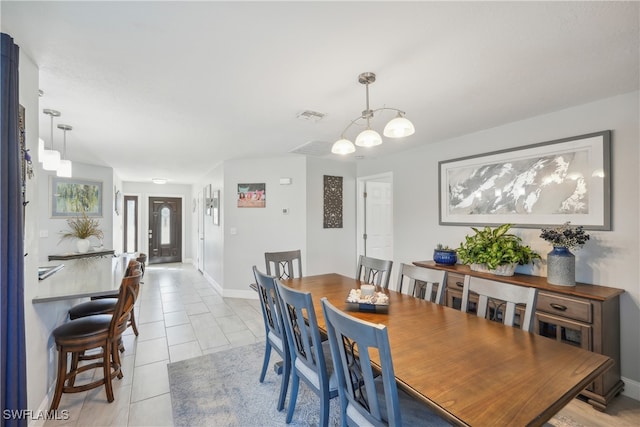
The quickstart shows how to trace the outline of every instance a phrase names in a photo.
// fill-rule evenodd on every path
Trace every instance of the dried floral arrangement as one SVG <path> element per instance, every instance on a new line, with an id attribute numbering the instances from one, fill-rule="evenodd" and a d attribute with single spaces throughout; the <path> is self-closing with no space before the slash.
<path id="1" fill-rule="evenodd" d="M 564 247 L 570 249 L 574 249 L 582 247 L 590 238 L 589 234 L 587 234 L 582 226 L 572 226 L 569 221 L 562 225 L 554 228 L 543 228 L 540 237 L 550 243 L 555 247 Z"/>

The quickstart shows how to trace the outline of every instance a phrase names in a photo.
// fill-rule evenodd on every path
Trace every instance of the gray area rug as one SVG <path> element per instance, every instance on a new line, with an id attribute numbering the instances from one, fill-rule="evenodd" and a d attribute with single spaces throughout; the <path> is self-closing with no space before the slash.
<path id="1" fill-rule="evenodd" d="M 213 427 L 218 426 L 286 426 L 286 410 L 289 401 L 288 396 L 283 412 L 277 411 L 277 403 L 280 386 L 280 376 L 273 371 L 273 364 L 281 358 L 273 351 L 269 367 L 263 383 L 258 382 L 262 365 L 265 343 L 257 343 L 241 347 L 169 364 L 168 369 L 174 426 L 196 427 L 201 426 Z M 301 380 L 294 416 L 290 426 L 319 426 L 320 400 Z M 340 426 L 338 398 L 333 398 L 330 404 L 330 426 Z"/>
<path id="2" fill-rule="evenodd" d="M 276 352 L 272 352 L 269 368 L 263 383 L 259 382 L 264 350 L 264 342 L 249 345 L 169 364 L 168 370 L 174 427 L 213 427 L 232 426 L 251 427 L 282 426 L 286 425 L 286 410 L 289 402 L 288 395 L 284 411 L 280 412 L 276 409 L 281 377 L 273 371 L 273 364 L 280 359 Z M 319 397 L 314 393 L 301 380 L 296 407 L 291 426 L 318 426 L 320 408 Z M 566 416 L 557 416 L 544 425 L 550 427 L 582 427 L 579 423 Z M 333 398 L 330 407 L 330 426 L 340 426 L 338 398 Z"/>

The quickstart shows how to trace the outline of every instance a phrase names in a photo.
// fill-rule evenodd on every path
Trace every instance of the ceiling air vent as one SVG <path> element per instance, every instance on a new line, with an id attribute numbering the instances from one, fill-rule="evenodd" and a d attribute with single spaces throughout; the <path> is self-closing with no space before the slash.
<path id="1" fill-rule="evenodd" d="M 297 118 L 303 120 L 317 122 L 321 120 L 326 114 L 310 110 L 304 110 L 297 115 Z"/>
<path id="2" fill-rule="evenodd" d="M 331 153 L 331 143 L 324 141 L 310 141 L 290 151 L 292 153 L 320 157 L 328 155 Z"/>

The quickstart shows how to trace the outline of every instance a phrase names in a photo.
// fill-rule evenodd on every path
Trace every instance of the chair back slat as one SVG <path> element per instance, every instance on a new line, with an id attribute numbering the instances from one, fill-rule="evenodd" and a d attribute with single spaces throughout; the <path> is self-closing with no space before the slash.
<path id="1" fill-rule="evenodd" d="M 362 255 L 360 255 L 356 271 L 356 279 L 388 289 L 390 280 L 390 276 L 393 263 L 391 260 L 383 260 Z"/>
<path id="2" fill-rule="evenodd" d="M 301 250 L 291 250 L 293 251 L 273 252 L 265 252 L 266 271 L 267 275 L 274 276 L 280 280 L 302 277 L 302 271 Z"/>
<path id="3" fill-rule="evenodd" d="M 470 291 L 478 294 L 477 316 L 486 318 L 491 316 L 490 304 L 493 304 L 493 317 L 496 321 L 499 310 L 502 310 L 502 321 L 505 325 L 514 326 L 517 312 L 516 305 L 524 305 L 524 313 L 521 317 L 520 322 L 521 329 L 531 332 L 533 331 L 534 323 L 535 310 L 537 298 L 537 289 L 465 275 L 464 283 L 461 310 L 467 313 Z"/>

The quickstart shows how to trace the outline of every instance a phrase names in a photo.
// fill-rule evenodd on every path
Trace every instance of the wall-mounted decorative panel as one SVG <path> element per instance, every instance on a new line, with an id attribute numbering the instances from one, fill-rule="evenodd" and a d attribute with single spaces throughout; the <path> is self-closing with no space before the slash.
<path id="1" fill-rule="evenodd" d="M 343 228 L 343 177 L 324 175 L 324 202 L 323 225 L 324 228 Z"/>

